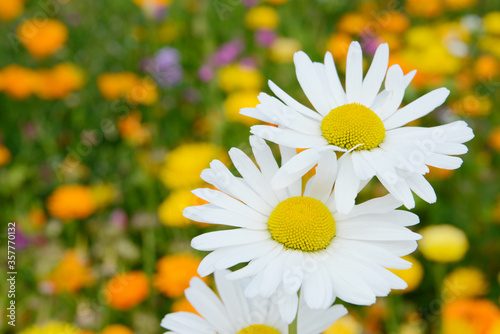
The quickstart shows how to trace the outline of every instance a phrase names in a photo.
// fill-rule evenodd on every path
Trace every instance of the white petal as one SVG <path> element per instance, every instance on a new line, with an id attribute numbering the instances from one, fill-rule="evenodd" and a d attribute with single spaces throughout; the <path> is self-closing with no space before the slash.
<path id="1" fill-rule="evenodd" d="M 227 275 L 227 278 L 231 280 L 236 280 L 241 279 L 245 277 L 253 276 L 267 266 L 272 261 L 282 252 L 283 248 L 283 244 L 276 243 L 276 247 L 272 250 L 268 252 L 264 255 L 251 261 L 251 262 L 244 267 L 233 272 Z"/>
<path id="2" fill-rule="evenodd" d="M 195 314 L 188 312 L 174 312 L 176 313 L 167 314 L 161 322 L 161 326 L 178 334 L 217 334 L 212 325 L 211 325 L 204 319 Z"/>
<path id="3" fill-rule="evenodd" d="M 298 298 L 297 294 L 286 294 L 286 293 L 278 298 L 278 306 L 282 319 L 288 324 L 292 323 L 297 313 L 298 303 Z"/>
<path id="4" fill-rule="evenodd" d="M 344 214 L 348 213 L 353 207 L 355 203 L 355 199 L 358 192 L 358 188 L 360 183 L 360 180 L 354 171 L 351 156 L 350 154 L 345 154 L 338 160 L 338 173 L 334 189 L 335 199 L 335 203 L 337 211 Z"/>
<path id="5" fill-rule="evenodd" d="M 321 333 L 327 329 L 341 317 L 348 313 L 347 309 L 342 305 L 336 305 L 322 312 L 315 311 L 310 313 L 302 312 L 299 313 L 298 324 L 298 332 L 306 334 L 314 334 Z"/>
<path id="6" fill-rule="evenodd" d="M 321 63 L 317 62 L 314 62 L 314 67 L 318 76 L 318 78 L 321 82 L 325 95 L 324 97 L 327 101 L 330 111 L 338 106 L 332 93 L 330 89 L 328 80 L 326 72 L 325 65 Z"/>
<path id="7" fill-rule="evenodd" d="M 389 48 L 387 43 L 379 45 L 374 56 L 372 63 L 364 79 L 362 87 L 362 91 L 361 104 L 370 107 L 373 101 L 380 90 L 381 85 L 383 81 L 387 70 L 389 58 Z"/>
<path id="8" fill-rule="evenodd" d="M 316 174 L 314 178 L 311 182 L 310 190 L 310 196 L 317 199 L 323 203 L 327 201 L 332 192 L 333 184 L 334 184 L 337 172 L 337 159 L 335 153 L 332 151 L 325 151 L 322 157 L 319 161 L 316 170 Z"/>
<path id="9" fill-rule="evenodd" d="M 238 112 L 242 115 L 260 120 L 264 122 L 270 123 L 274 123 L 272 119 L 267 115 L 258 109 L 256 108 L 243 108 Z"/>
<path id="10" fill-rule="evenodd" d="M 346 91 L 347 103 L 361 102 L 362 90 L 363 71 L 362 50 L 360 44 L 355 41 L 350 44 L 348 51 L 346 63 Z"/>
<path id="11" fill-rule="evenodd" d="M 312 62 L 304 52 L 300 51 L 295 53 L 293 58 L 295 65 L 297 78 L 302 89 L 311 103 L 318 112 L 324 116 L 328 114 L 331 109 L 327 99 L 325 95 L 327 94 L 324 89 L 320 78 L 319 78 Z"/>
<path id="12" fill-rule="evenodd" d="M 250 219 L 256 222 L 266 222 L 268 218 L 260 213 L 254 210 L 240 201 L 220 191 L 208 188 L 199 188 L 192 191 L 194 195 L 219 207 L 239 214 L 245 216 Z"/>
<path id="13" fill-rule="evenodd" d="M 378 223 L 373 226 L 368 223 L 363 222 L 352 219 L 344 222 L 336 224 L 336 235 L 345 239 L 358 240 L 385 240 L 389 241 L 404 240 L 417 240 L 422 239 L 420 235 L 411 231 L 404 227 L 389 223 L 376 222 Z"/>
<path id="14" fill-rule="evenodd" d="M 241 229 L 237 229 L 218 231 L 205 233 L 192 239 L 191 244 L 192 247 L 198 250 L 211 251 L 223 247 L 233 246 L 243 244 L 247 244 L 262 241 L 270 238 L 269 231 L 251 230 Z"/>
<path id="15" fill-rule="evenodd" d="M 459 168 L 462 164 L 463 160 L 462 159 L 458 157 L 450 156 L 439 154 L 431 154 L 426 157 L 425 162 L 427 165 L 439 168 L 453 170 Z"/>
<path id="16" fill-rule="evenodd" d="M 260 171 L 255 165 L 249 157 L 239 149 L 234 147 L 229 150 L 229 155 L 233 163 L 233 164 L 240 174 L 248 183 L 251 188 L 272 207 L 275 207 L 279 202 L 270 185 Z"/>
<path id="17" fill-rule="evenodd" d="M 320 146 L 324 146 L 328 145 L 328 141 L 322 136 L 316 136 L 300 133 L 294 130 L 272 127 L 274 126 L 261 125 L 251 126 L 251 133 L 259 136 L 272 142 L 290 147 L 297 148 L 307 148 Z"/>
<path id="18" fill-rule="evenodd" d="M 225 276 L 230 272 L 227 270 L 215 272 L 214 276 L 217 289 L 217 291 L 227 311 L 232 318 L 234 324 L 239 324 L 244 323 L 248 316 L 250 308 L 247 300 L 239 283 L 227 280 Z"/>
<path id="19" fill-rule="evenodd" d="M 197 277 L 193 277 L 190 282 L 190 288 L 185 290 L 185 294 L 186 298 L 202 317 L 220 332 L 227 332 L 229 333 L 235 328 L 228 316 L 224 306 L 220 300 L 210 288 L 202 281 Z"/>
<path id="20" fill-rule="evenodd" d="M 325 148 L 321 148 L 317 149 L 309 149 L 302 152 L 296 155 L 287 161 L 280 169 L 276 174 L 272 181 L 272 187 L 275 189 L 281 189 L 289 185 L 298 180 L 316 165 L 323 155 L 323 151 L 325 151 Z"/>
<path id="21" fill-rule="evenodd" d="M 445 88 L 438 88 L 412 102 L 399 110 L 386 120 L 384 122 L 384 126 L 387 130 L 400 127 L 410 122 L 426 115 L 432 111 L 437 107 L 443 104 L 450 92 Z"/>
<path id="22" fill-rule="evenodd" d="M 358 205 L 355 205 L 351 211 L 346 215 L 339 214 L 339 217 L 335 220 L 342 220 L 366 214 L 375 214 L 391 212 L 393 210 L 401 206 L 402 202 L 397 200 L 391 194 L 387 194 L 389 195 L 369 200 Z"/>
<path id="23" fill-rule="evenodd" d="M 407 181 L 409 186 L 417 195 L 428 203 L 433 203 L 437 201 L 437 197 L 431 184 L 421 175 L 416 173 L 413 173 L 407 177 Z"/>
<path id="24" fill-rule="evenodd" d="M 382 121 L 384 121 L 392 115 L 394 114 L 401 104 L 403 99 L 406 87 L 404 84 L 405 77 L 401 68 L 399 65 L 392 65 L 388 70 L 385 83 L 386 92 L 388 92 L 388 94 L 383 101 L 375 101 L 372 107 L 374 108 L 373 110 L 378 114 Z"/>
<path id="25" fill-rule="evenodd" d="M 325 71 L 330 88 L 332 94 L 334 98 L 337 105 L 341 105 L 346 104 L 346 95 L 343 88 L 338 75 L 333 58 L 330 52 L 326 52 L 324 61 L 325 67 Z"/>
<path id="26" fill-rule="evenodd" d="M 273 82 L 269 80 L 268 84 L 270 88 L 275 94 L 276 96 L 289 106 L 306 116 L 316 120 L 321 121 L 322 119 L 321 115 L 296 101 L 280 88 Z"/>
<path id="27" fill-rule="evenodd" d="M 258 230 L 267 229 L 267 220 L 258 219 L 258 220 L 253 219 L 249 216 L 245 216 L 241 214 L 231 211 L 225 209 L 221 209 L 209 204 L 204 205 L 194 206 L 183 209 L 183 215 L 187 218 L 199 222 L 213 224 L 219 224 L 237 227 L 245 227 L 251 229 Z"/>

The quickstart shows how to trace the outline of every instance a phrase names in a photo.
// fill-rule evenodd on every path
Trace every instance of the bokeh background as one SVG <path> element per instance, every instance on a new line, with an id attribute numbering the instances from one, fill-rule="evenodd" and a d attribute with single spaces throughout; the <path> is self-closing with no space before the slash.
<path id="1" fill-rule="evenodd" d="M 415 229 L 425 236 L 418 249 L 409 259 L 415 267 L 397 273 L 409 283 L 407 291 L 396 291 L 369 307 L 349 307 L 350 313 L 325 333 L 393 333 L 500 334 L 499 284 L 500 276 L 500 175 L 500 0 L 293 1 L 281 0 L 126 0 L 104 1 L 50 0 L 0 0 L 0 205 L 2 270 L 7 272 L 7 222 L 16 221 L 16 328 L 7 324 L 8 287 L 2 278 L 0 333 L 90 334 L 162 333 L 159 322 L 167 312 L 193 309 L 182 295 L 203 254 L 189 248 L 192 237 L 216 227 L 195 223 L 182 217 L 182 208 L 203 203 L 189 191 L 204 185 L 198 175 L 214 157 L 228 164 L 227 150 L 234 145 L 249 153 L 249 126 L 256 122 L 237 113 L 240 108 L 256 106 L 259 91 L 270 92 L 265 81 L 271 79 L 302 103 L 308 103 L 297 82 L 292 61 L 293 52 L 303 49 L 314 61 L 321 61 L 326 50 L 331 51 L 343 75 L 348 44 L 353 40 L 361 41 L 367 67 L 378 43 L 389 42 L 391 64 L 400 64 L 404 71 L 419 70 L 405 96 L 404 104 L 435 88 L 445 86 L 452 92 L 444 105 L 417 123 L 428 127 L 464 118 L 476 132 L 459 171 L 432 169 L 427 176 L 437 191 L 438 203 L 431 205 L 418 200 L 415 210 L 422 222 Z M 375 181 L 360 194 L 360 201 L 386 193 Z"/>

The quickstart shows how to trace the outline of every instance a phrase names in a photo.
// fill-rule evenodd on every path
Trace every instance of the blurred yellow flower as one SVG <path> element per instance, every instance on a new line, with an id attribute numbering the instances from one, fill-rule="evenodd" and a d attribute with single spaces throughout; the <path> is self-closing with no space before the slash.
<path id="1" fill-rule="evenodd" d="M 38 79 L 35 93 L 41 98 L 50 100 L 57 99 L 62 99 L 68 96 L 70 93 L 83 87 L 84 83 L 84 74 L 83 70 L 74 64 L 70 63 L 62 63 L 55 66 L 51 69 L 40 70 L 38 73 Z"/>
<path id="2" fill-rule="evenodd" d="M 64 185 L 60 186 L 51 194 L 47 200 L 47 208 L 50 215 L 62 219 L 64 222 L 72 219 L 84 219 L 91 215 L 96 210 L 96 204 L 91 189 L 87 186 L 74 184 L 76 185 Z"/>
<path id="3" fill-rule="evenodd" d="M 11 161 L 12 155 L 11 157 L 11 153 L 7 147 L 1 144 L 0 145 L 0 167 L 7 164 Z"/>
<path id="4" fill-rule="evenodd" d="M 500 311 L 494 303 L 485 299 L 459 299 L 449 303 L 445 303 L 442 308 L 443 334 L 471 333 L 472 334 L 494 334 L 490 331 L 500 318 Z"/>
<path id="5" fill-rule="evenodd" d="M 223 104 L 225 113 L 227 120 L 235 122 L 239 122 L 249 126 L 257 124 L 258 120 L 246 116 L 239 113 L 240 109 L 245 108 L 253 108 L 260 103 L 257 97 L 259 95 L 259 91 L 238 91 L 229 94 Z"/>
<path id="6" fill-rule="evenodd" d="M 18 99 L 26 99 L 34 92 L 35 88 L 38 83 L 38 77 L 37 73 L 32 70 L 28 68 L 23 67 L 16 64 L 12 64 L 7 66 L 1 70 L 0 75 L 0 89 L 4 90 L 9 96 Z"/>
<path id="7" fill-rule="evenodd" d="M 412 267 L 408 269 L 404 270 L 390 269 L 389 270 L 398 276 L 405 281 L 408 285 L 407 289 L 401 290 L 393 290 L 393 292 L 400 293 L 405 293 L 413 291 L 418 288 L 423 278 L 424 271 L 422 265 L 418 259 L 411 255 L 406 255 L 408 256 L 401 257 L 405 260 L 412 263 Z"/>
<path id="8" fill-rule="evenodd" d="M 219 76 L 219 84 L 220 88 L 226 92 L 229 92 L 239 90 L 247 90 L 260 91 L 264 82 L 264 78 L 262 74 L 256 69 L 251 67 L 245 66 L 238 64 L 232 64 L 224 67 L 220 69 Z"/>
<path id="9" fill-rule="evenodd" d="M 137 305 L 143 301 L 148 297 L 150 290 L 149 280 L 145 273 L 141 271 L 134 271 L 130 272 L 117 274 L 110 279 L 106 284 L 103 290 L 104 296 L 109 306 L 120 311 L 126 311 Z"/>
<path id="10" fill-rule="evenodd" d="M 500 35 L 500 11 L 494 11 L 487 13 L 483 18 L 483 25 L 487 33 L 496 35 Z"/>
<path id="11" fill-rule="evenodd" d="M 441 0 L 405 0 L 405 9 L 407 13 L 411 16 L 416 17 L 431 18 L 439 16 L 444 10 L 443 4 Z"/>
<path id="12" fill-rule="evenodd" d="M 351 314 L 347 314 L 339 319 L 331 326 L 322 333 L 325 334 L 363 334 L 363 327 L 359 321 L 354 318 Z"/>
<path id="13" fill-rule="evenodd" d="M 97 183 L 90 186 L 92 193 L 96 206 L 96 208 L 101 209 L 106 207 L 113 203 L 117 195 L 117 191 L 114 185 L 110 183 Z"/>
<path id="14" fill-rule="evenodd" d="M 186 207 L 194 205 L 194 200 L 195 196 L 187 189 L 179 189 L 171 192 L 167 198 L 162 202 L 158 208 L 158 215 L 160 220 L 165 226 L 176 227 L 184 227 L 190 225 L 190 220 L 183 216 L 183 211 Z"/>
<path id="15" fill-rule="evenodd" d="M 24 9 L 24 6 L 25 0 L 0 0 L 0 20 L 5 21 L 9 21 L 14 19 L 20 15 Z"/>
<path id="16" fill-rule="evenodd" d="M 495 151 L 500 152 L 500 126 L 498 126 L 494 128 L 493 129 L 488 136 L 488 145 L 495 150 Z M 1 166 L 1 162 L 0 164 Z"/>
<path id="17" fill-rule="evenodd" d="M 184 290 L 189 287 L 189 282 L 193 276 L 199 277 L 197 270 L 202 258 L 189 254 L 175 254 L 165 256 L 158 260 L 156 265 L 157 271 L 156 275 L 154 277 L 154 284 L 157 290 L 169 298 L 178 298 L 184 294 Z M 207 283 L 207 276 L 201 279 Z"/>
<path id="18" fill-rule="evenodd" d="M 466 234 L 461 230 L 449 224 L 443 224 L 439 225 L 433 225 L 422 228 L 419 232 L 422 236 L 422 238 L 419 242 L 419 249 L 426 259 L 438 262 L 456 262 L 461 260 L 465 255 L 469 247 L 469 243 Z"/>
<path id="19" fill-rule="evenodd" d="M 245 20 L 245 25 L 248 29 L 252 30 L 263 29 L 269 29 L 273 30 L 278 26 L 279 22 L 279 18 L 278 14 L 274 8 L 269 6 L 257 6 L 249 9 L 246 15 Z"/>
<path id="20" fill-rule="evenodd" d="M 57 265 L 52 272 L 48 275 L 46 279 L 57 294 L 62 293 L 71 293 L 78 292 L 83 287 L 91 285 L 94 281 L 94 277 L 91 272 L 91 269 L 83 258 L 74 250 L 66 251 L 61 261 Z"/>
<path id="21" fill-rule="evenodd" d="M 300 42 L 296 39 L 292 38 L 278 37 L 273 42 L 268 50 L 269 58 L 272 62 L 280 64 L 293 63 L 293 57 L 294 53 L 301 50 L 302 46 Z"/>
<path id="22" fill-rule="evenodd" d="M 460 267 L 457 268 L 447 275 L 443 282 L 443 296 L 448 299 L 453 298 L 459 298 L 478 297 L 488 293 L 488 282 L 482 271 L 476 268 L 468 267 Z"/>
<path id="23" fill-rule="evenodd" d="M 134 334 L 134 332 L 132 330 L 125 326 L 120 324 L 111 324 L 102 329 L 103 330 L 99 333 L 102 334 Z"/>
<path id="24" fill-rule="evenodd" d="M 146 126 L 141 123 L 142 115 L 139 110 L 133 110 L 128 114 L 119 119 L 117 124 L 118 130 L 121 136 L 127 141 L 133 145 L 143 145 L 149 143 L 151 140 L 151 134 Z"/>
<path id="25" fill-rule="evenodd" d="M 45 19 L 29 19 L 22 22 L 17 28 L 16 33 L 19 40 L 32 55 L 38 58 L 44 58 L 51 55 L 60 49 L 66 41 L 68 37 L 68 31 L 65 25 L 61 22 L 57 20 L 44 18 Z"/>
<path id="26" fill-rule="evenodd" d="M 79 332 L 78 328 L 71 324 L 57 321 L 50 321 L 46 323 L 38 325 L 33 325 L 18 333 L 20 334 L 78 334 Z"/>
<path id="27" fill-rule="evenodd" d="M 349 46 L 353 39 L 350 35 L 343 33 L 334 33 L 328 39 L 326 47 L 326 51 L 330 51 L 333 57 L 336 61 L 342 61 L 346 59 L 347 53 Z"/>
<path id="28" fill-rule="evenodd" d="M 199 177 L 203 169 L 208 168 L 211 161 L 217 159 L 226 165 L 229 161 L 226 150 L 211 143 L 201 143 L 194 143 L 182 144 L 168 153 L 166 157 L 165 163 L 160 171 L 160 179 L 167 187 L 172 189 L 187 188 L 192 189 L 204 184 L 203 180 Z"/>

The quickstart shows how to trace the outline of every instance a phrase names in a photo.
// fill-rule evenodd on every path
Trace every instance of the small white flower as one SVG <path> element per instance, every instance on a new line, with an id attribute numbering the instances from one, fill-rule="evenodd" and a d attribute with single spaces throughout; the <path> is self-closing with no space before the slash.
<path id="1" fill-rule="evenodd" d="M 229 279 L 252 278 L 245 291 L 247 297 L 261 296 L 267 298 L 277 293 L 280 297 L 277 302 L 282 317 L 288 324 L 294 319 L 298 304 L 297 293 L 300 289 L 301 298 L 311 309 L 324 309 L 332 305 L 336 297 L 353 304 L 368 305 L 374 303 L 377 296 L 385 296 L 393 289 L 404 289 L 407 283 L 384 268 L 405 269 L 412 265 L 399 258 L 414 251 L 420 236 L 405 227 L 419 223 L 418 216 L 407 211 L 394 210 L 403 204 L 390 195 L 368 201 L 354 207 L 349 214 L 341 214 L 335 204 L 335 196 L 332 192 L 337 166 L 337 160 L 334 152 L 328 149 L 319 160 L 315 176 L 310 179 L 303 191 L 301 178 L 291 175 L 293 180 L 284 189 L 274 190 L 270 183 L 280 168 L 265 140 L 251 135 L 250 141 L 259 169 L 245 153 L 235 147 L 229 151 L 232 162 L 242 177 L 235 177 L 220 161 L 215 160 L 210 164 L 211 168 L 203 171 L 201 177 L 218 189 L 196 189 L 193 193 L 211 204 L 185 208 L 184 215 L 188 218 L 200 222 L 230 226 L 234 229 L 206 233 L 194 238 L 191 244 L 193 248 L 204 251 L 213 251 L 200 262 L 198 272 L 203 277 L 219 269 L 230 268 L 239 263 L 249 262 L 245 267 L 228 275 Z M 280 146 L 283 164 L 296 156 L 296 149 Z"/>
<path id="2" fill-rule="evenodd" d="M 307 149 L 283 167 L 273 181 L 273 188 L 284 188 L 291 180 L 290 175 L 301 176 L 320 159 L 322 150 L 328 148 L 345 153 L 339 160 L 339 170 L 335 189 L 337 205 L 341 213 L 347 213 L 353 207 L 358 188 L 376 176 L 391 194 L 403 202 L 407 208 L 415 207 L 412 191 L 430 204 L 437 200 L 432 187 L 423 176 L 429 171 L 429 166 L 447 169 L 457 169 L 463 161 L 459 158 L 452 156 L 467 153 L 467 148 L 463 143 L 473 138 L 473 131 L 462 121 L 429 128 L 403 126 L 412 121 L 426 115 L 444 102 L 450 92 L 445 88 L 439 88 L 398 109 L 403 99 L 406 88 L 414 77 L 416 70 L 404 75 L 399 65 L 393 65 L 387 70 L 389 54 L 388 44 L 379 45 L 367 74 L 363 79 L 362 51 L 358 42 L 352 42 L 348 51 L 346 69 L 346 91 L 342 88 L 331 53 L 326 53 L 324 63 L 313 63 L 304 52 L 297 52 L 294 56 L 297 78 L 305 94 L 313 106 L 315 111 L 299 103 L 269 80 L 269 86 L 281 101 L 264 93 L 259 94 L 260 104 L 255 108 L 243 108 L 240 113 L 278 126 L 257 125 L 251 128 L 251 132 L 275 143 L 295 148 Z M 379 91 L 385 77 L 385 90 Z"/>
<path id="3" fill-rule="evenodd" d="M 250 334 L 254 333 L 269 334 L 276 334 L 287 333 L 287 324 L 281 320 L 274 300 L 259 297 L 253 298 L 246 298 L 243 291 L 249 280 L 234 281 L 228 281 L 225 277 L 230 271 L 216 271 L 215 280 L 219 297 L 197 277 L 190 280 L 190 287 L 184 291 L 187 299 L 201 316 L 186 312 L 178 312 L 166 315 L 162 321 L 161 326 L 178 334 Z M 305 304 L 301 303 L 298 314 L 298 334 L 316 334 L 320 333 L 329 327 L 339 318 L 347 314 L 345 307 L 341 305 L 337 305 L 324 310 L 311 310 Z"/>

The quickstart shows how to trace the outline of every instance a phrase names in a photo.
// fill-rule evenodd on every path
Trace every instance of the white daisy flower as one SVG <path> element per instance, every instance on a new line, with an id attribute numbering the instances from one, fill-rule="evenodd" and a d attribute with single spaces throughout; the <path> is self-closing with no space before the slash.
<path id="1" fill-rule="evenodd" d="M 473 138 L 473 132 L 463 120 L 440 126 L 428 128 L 402 126 L 427 114 L 443 103 L 450 92 L 445 88 L 436 89 L 399 109 L 406 89 L 415 74 L 416 70 L 404 75 L 399 65 L 393 65 L 387 70 L 389 54 L 388 44 L 382 44 L 378 47 L 371 65 L 363 80 L 362 51 L 358 42 L 352 42 L 348 51 L 346 67 L 346 91 L 342 88 L 331 53 L 326 53 L 324 63 L 313 63 L 304 52 L 297 52 L 294 56 L 297 77 L 300 85 L 315 111 L 299 103 L 269 80 L 269 86 L 279 99 L 261 93 L 258 98 L 261 103 L 255 108 L 243 108 L 240 113 L 278 126 L 255 125 L 251 128 L 251 132 L 275 143 L 295 148 L 307 149 L 283 167 L 272 182 L 273 188 L 284 188 L 291 180 L 290 175 L 300 176 L 317 163 L 321 156 L 320 152 L 326 147 L 338 151 L 345 152 L 339 160 L 337 183 L 335 189 L 337 206 L 342 213 L 347 213 L 352 208 L 359 186 L 376 176 L 389 192 L 404 203 L 407 208 L 413 208 L 415 204 L 412 191 L 430 204 L 437 200 L 432 187 L 423 176 L 429 171 L 429 166 L 447 169 L 457 169 L 463 161 L 451 155 L 466 154 L 467 148 L 463 143 Z M 385 90 L 379 91 L 385 76 Z"/>
<path id="2" fill-rule="evenodd" d="M 419 219 L 416 215 L 407 211 L 394 210 L 403 204 L 390 195 L 368 201 L 354 207 L 349 214 L 341 214 L 336 206 L 332 188 L 335 181 L 337 160 L 334 152 L 330 150 L 324 153 L 318 163 L 315 176 L 308 181 L 306 187 L 302 191 L 302 179 L 291 175 L 295 179 L 287 188 L 275 190 L 271 187 L 271 182 L 280 168 L 264 140 L 256 136 L 251 136 L 250 141 L 259 169 L 242 150 L 232 148 L 229 152 L 232 162 L 242 177 L 236 177 L 218 160 L 211 161 L 211 168 L 203 171 L 201 177 L 218 189 L 195 189 L 193 193 L 211 204 L 189 207 L 184 210 L 185 217 L 200 222 L 237 227 L 233 229 L 206 233 L 193 238 L 191 245 L 195 249 L 212 252 L 203 259 L 198 268 L 199 275 L 205 276 L 219 269 L 230 268 L 239 263 L 250 262 L 245 267 L 228 275 L 228 279 L 252 278 L 245 291 L 247 297 L 261 296 L 267 298 L 277 292 L 283 294 L 278 303 L 283 320 L 289 323 L 294 319 L 298 304 L 297 292 L 301 289 L 301 297 L 311 309 L 324 309 L 332 305 L 336 297 L 353 304 L 368 305 L 374 303 L 377 296 L 385 296 L 393 289 L 404 289 L 407 283 L 384 268 L 403 269 L 409 268 L 412 264 L 399 258 L 414 251 L 421 236 L 405 228 L 418 223 Z M 296 149 L 280 146 L 283 164 L 296 156 Z"/>
<path id="3" fill-rule="evenodd" d="M 249 284 L 249 280 L 233 281 L 228 281 L 225 277 L 230 271 L 216 271 L 215 280 L 219 297 L 201 280 L 195 276 L 190 282 L 190 287 L 184 291 L 187 299 L 201 316 L 186 312 L 178 312 L 166 315 L 162 321 L 161 326 L 178 334 L 284 334 L 288 332 L 286 323 L 281 320 L 276 305 L 272 300 L 259 297 L 247 299 L 244 295 L 244 287 Z M 302 303 L 299 308 L 297 323 L 298 334 L 318 334 L 330 327 L 337 319 L 347 314 L 345 307 L 341 305 L 337 305 L 324 310 L 312 310 Z"/>

